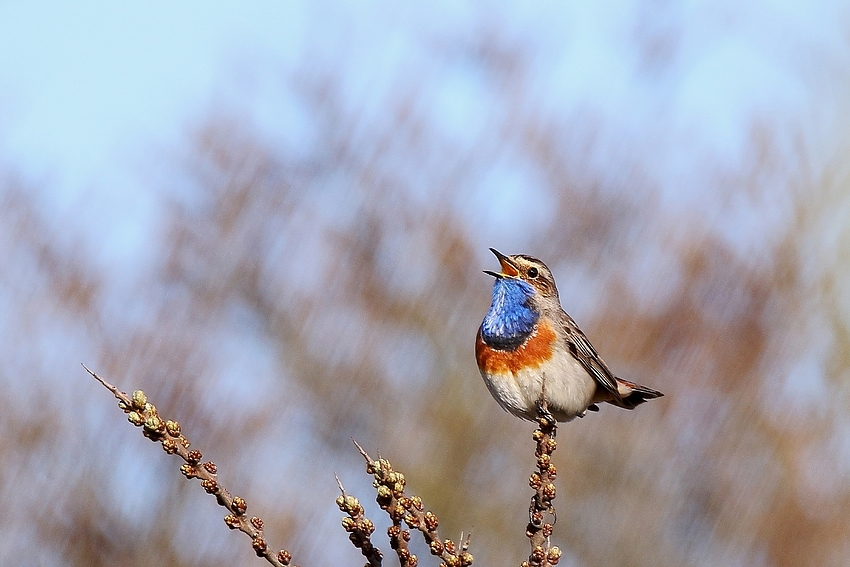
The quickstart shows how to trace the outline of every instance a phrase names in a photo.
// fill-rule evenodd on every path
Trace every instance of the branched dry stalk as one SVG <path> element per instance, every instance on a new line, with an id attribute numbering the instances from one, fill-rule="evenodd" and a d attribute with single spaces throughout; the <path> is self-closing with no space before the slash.
<path id="1" fill-rule="evenodd" d="M 263 520 L 258 517 L 246 517 L 247 503 L 243 498 L 231 495 L 217 480 L 217 467 L 212 461 L 202 462 L 202 453 L 197 450 L 189 450 L 190 443 L 182 433 L 178 422 L 170 420 L 163 420 L 141 390 L 135 390 L 130 397 L 83 365 L 86 371 L 90 374 L 112 393 L 119 401 L 119 408 L 125 413 L 132 424 L 142 428 L 143 435 L 154 442 L 159 442 L 167 454 L 176 454 L 186 462 L 180 468 L 181 473 L 188 479 L 197 478 L 206 492 L 215 496 L 218 503 L 231 512 L 223 518 L 229 528 L 237 529 L 251 537 L 254 550 L 257 555 L 277 567 L 284 567 L 290 565 L 291 555 L 287 550 L 273 551 L 266 542 L 263 530 Z"/>
<path id="2" fill-rule="evenodd" d="M 539 404 L 537 422 L 539 427 L 533 433 L 533 438 L 537 444 L 535 455 L 537 459 L 537 471 L 531 475 L 529 483 L 535 492 L 531 499 L 529 511 L 529 523 L 526 529 L 526 534 L 530 541 L 531 551 L 528 560 L 522 563 L 520 567 L 548 567 L 557 565 L 562 554 L 558 546 L 550 546 L 550 539 L 556 519 L 555 510 L 552 503 L 556 495 L 556 490 L 553 482 L 557 474 L 556 466 L 551 462 L 551 456 L 556 448 L 557 423 L 548 410 L 544 394 Z M 547 517 L 551 517 L 551 522 L 546 521 Z"/>
<path id="3" fill-rule="evenodd" d="M 438 531 L 439 519 L 430 511 L 425 512 L 421 498 L 417 496 L 405 496 L 405 481 L 403 474 L 394 470 L 388 460 L 384 459 L 373 460 L 359 444 L 352 440 L 366 461 L 366 472 L 374 476 L 373 486 L 377 489 L 377 501 L 380 507 L 386 511 L 390 517 L 392 524 L 388 530 L 391 546 L 396 552 L 402 567 L 417 567 L 418 557 L 409 550 L 410 531 L 402 528 L 402 521 L 410 528 L 418 530 L 422 533 L 432 555 L 439 557 L 442 561 L 441 567 L 466 567 L 472 564 L 473 556 L 468 552 L 470 537 L 461 535 L 459 548 L 452 540 L 441 540 Z"/>
<path id="4" fill-rule="evenodd" d="M 255 553 L 276 567 L 290 566 L 291 554 L 285 550 L 273 552 L 265 541 L 262 518 L 246 516 L 247 504 L 243 498 L 233 495 L 217 481 L 217 466 L 212 461 L 202 462 L 202 452 L 190 448 L 190 443 L 182 433 L 178 422 L 161 418 L 142 390 L 136 390 L 129 396 L 82 364 L 84 369 L 118 399 L 118 405 L 132 424 L 142 428 L 143 435 L 154 442 L 160 442 L 165 453 L 178 455 L 186 462 L 179 469 L 187 479 L 198 478 L 206 492 L 215 496 L 218 503 L 230 512 L 224 519 L 229 528 L 237 529 L 251 537 Z M 474 558 L 469 552 L 470 536 L 461 534 L 458 546 L 450 539 L 442 540 L 438 531 L 439 519 L 430 511 L 425 511 L 420 497 L 405 495 L 405 475 L 394 470 L 387 459 L 373 460 L 357 442 L 352 440 L 366 462 L 367 473 L 373 475 L 379 506 L 387 512 L 392 522 L 388 532 L 391 546 L 396 552 L 402 567 L 417 567 L 419 558 L 409 550 L 410 531 L 403 528 L 402 523 L 421 532 L 431 554 L 442 559 L 441 567 L 470 567 Z M 554 449 L 554 421 L 540 417 L 541 429 L 534 432 L 538 444 L 538 465 L 540 469 L 538 493 L 532 500 L 532 507 L 542 512 L 533 512 L 528 533 L 534 550 L 541 548 L 544 561 L 524 563 L 530 566 L 556 565 L 560 553 L 556 547 L 549 549 L 543 540 L 551 533 L 551 524 L 542 524 L 543 512 L 552 512 L 551 501 L 554 496 L 554 486 L 549 482 L 554 476 L 554 466 L 549 463 L 549 456 Z M 351 541 L 368 561 L 368 567 L 381 567 L 384 554 L 370 542 L 375 526 L 365 515 L 358 499 L 348 494 L 337 477 L 337 481 L 341 494 L 335 503 L 347 516 L 341 522 Z M 537 531 L 545 534 L 539 540 Z"/>

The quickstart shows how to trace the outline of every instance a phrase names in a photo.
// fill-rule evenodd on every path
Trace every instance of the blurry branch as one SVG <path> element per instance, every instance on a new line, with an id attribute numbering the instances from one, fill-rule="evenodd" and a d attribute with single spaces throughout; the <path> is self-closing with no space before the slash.
<path id="1" fill-rule="evenodd" d="M 92 306 L 94 299 L 100 292 L 101 283 L 91 270 L 86 269 L 86 259 L 78 242 L 69 242 L 47 236 L 52 234 L 52 228 L 38 209 L 30 193 L 32 189 L 14 177 L 8 180 L 0 179 L 0 242 L 16 241 L 32 260 L 38 273 L 46 275 L 46 283 L 50 289 L 48 296 L 53 302 L 73 312 L 76 317 L 86 316 L 85 321 L 91 322 Z M 21 260 L 4 257 L 2 261 L 7 266 L 15 265 L 20 270 Z"/>
<path id="2" fill-rule="evenodd" d="M 238 529 L 252 538 L 255 552 L 276 567 L 285 567 L 291 563 L 291 554 L 285 550 L 274 553 L 266 543 L 263 531 L 264 521 L 258 517 L 246 518 L 247 504 L 243 498 L 233 496 L 218 482 L 216 474 L 217 466 L 211 461 L 201 463 L 202 455 L 199 450 L 189 450 L 190 442 L 182 435 L 178 421 L 163 420 L 158 414 L 154 405 L 148 402 L 142 390 L 135 390 L 131 397 L 124 393 L 83 365 L 86 371 L 90 374 L 112 393 L 119 401 L 119 408 L 128 414 L 128 419 L 132 424 L 143 428 L 143 435 L 152 441 L 161 443 L 164 451 L 169 454 L 177 454 L 185 461 L 180 470 L 187 479 L 196 478 L 200 479 L 201 485 L 207 493 L 215 495 L 218 503 L 231 512 L 223 519 L 230 529 Z"/>

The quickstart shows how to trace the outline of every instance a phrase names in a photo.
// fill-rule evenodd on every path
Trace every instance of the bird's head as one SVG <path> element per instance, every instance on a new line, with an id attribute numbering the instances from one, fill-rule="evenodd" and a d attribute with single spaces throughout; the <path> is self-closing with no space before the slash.
<path id="1" fill-rule="evenodd" d="M 553 300 L 558 301 L 558 293 L 552 273 L 542 261 L 527 255 L 505 255 L 494 249 L 490 248 L 501 264 L 501 272 L 486 270 L 484 272 L 498 279 L 511 279 L 523 281 L 531 286 L 534 290 L 535 299 L 544 302 Z"/>

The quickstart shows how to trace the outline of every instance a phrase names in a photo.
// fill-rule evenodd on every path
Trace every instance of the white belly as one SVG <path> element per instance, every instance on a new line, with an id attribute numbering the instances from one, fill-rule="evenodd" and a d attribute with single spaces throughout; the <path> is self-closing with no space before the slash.
<path id="1" fill-rule="evenodd" d="M 542 397 L 544 379 L 546 390 L 546 398 L 549 410 L 558 421 L 570 421 L 580 414 L 584 413 L 592 401 L 596 388 L 596 383 L 580 364 L 569 352 L 560 349 L 555 351 L 552 358 L 537 368 L 520 370 L 503 374 L 481 374 L 494 399 L 506 410 L 524 419 L 534 420 L 537 415 L 537 405 Z"/>

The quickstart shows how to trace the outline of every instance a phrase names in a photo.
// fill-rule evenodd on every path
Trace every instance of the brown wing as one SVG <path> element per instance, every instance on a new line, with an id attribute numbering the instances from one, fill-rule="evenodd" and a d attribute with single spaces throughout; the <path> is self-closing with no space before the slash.
<path id="1" fill-rule="evenodd" d="M 565 332 L 568 347 L 573 355 L 594 379 L 617 400 L 621 399 L 615 376 L 600 357 L 585 335 L 570 316 L 562 310 L 560 323 Z"/>

